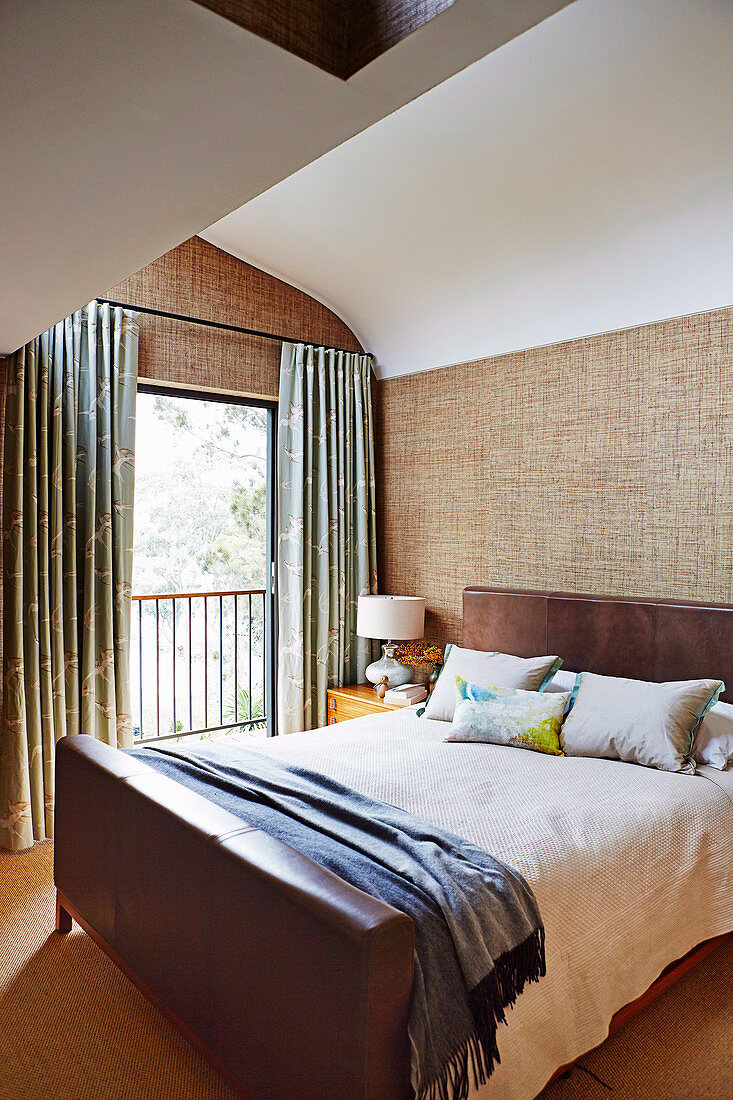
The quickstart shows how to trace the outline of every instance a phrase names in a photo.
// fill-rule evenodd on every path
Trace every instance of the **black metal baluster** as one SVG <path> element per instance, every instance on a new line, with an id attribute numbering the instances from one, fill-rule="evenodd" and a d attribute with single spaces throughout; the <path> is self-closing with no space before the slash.
<path id="1" fill-rule="evenodd" d="M 248 715 L 250 722 L 252 718 L 252 598 L 251 591 L 248 595 L 248 622 L 249 636 L 248 659 L 248 684 L 249 706 L 249 713 Z"/>
<path id="2" fill-rule="evenodd" d="M 159 601 L 156 597 L 155 603 L 156 625 L 156 713 L 157 717 L 156 724 L 156 734 L 160 737 L 160 648 L 159 625 Z"/>
<path id="3" fill-rule="evenodd" d="M 267 715 L 267 705 L 266 700 L 267 696 L 266 689 L 267 666 L 266 643 L 265 618 L 266 612 L 266 593 L 262 593 L 262 678 L 263 700 L 263 719 L 266 723 Z"/>
<path id="4" fill-rule="evenodd" d="M 177 732 L 176 717 L 176 602 L 175 597 L 171 597 L 172 615 L 172 673 L 173 715 L 173 732 Z"/>
<path id="5" fill-rule="evenodd" d="M 140 711 L 139 744 L 193 734 L 245 728 L 253 729 L 265 724 L 272 700 L 268 703 L 266 690 L 262 703 L 254 699 L 254 674 L 260 667 L 256 662 L 261 661 L 262 686 L 267 687 L 268 665 L 266 649 L 264 644 L 260 655 L 252 654 L 257 630 L 262 627 L 266 636 L 267 592 L 259 590 L 191 594 L 153 594 L 143 598 L 155 602 L 155 730 L 143 731 L 145 697 L 142 667 L 145 656 L 143 637 L 144 608 L 138 597 L 138 656 L 140 667 L 140 680 L 137 693 Z M 204 599 L 204 723 L 197 722 L 193 730 L 193 598 Z M 163 733 L 161 726 L 163 717 L 161 664 L 165 664 L 161 648 L 161 600 L 170 601 L 173 618 L 171 631 L 172 643 L 172 726 L 169 733 Z M 208 716 L 209 692 L 208 598 L 218 598 L 219 630 L 219 720 L 210 725 Z M 233 683 L 234 698 L 233 719 L 224 723 L 224 598 L 234 599 L 232 622 L 234 632 Z M 181 718 L 182 732 L 178 731 L 179 710 L 186 711 L 185 697 L 179 708 L 178 644 L 182 637 L 177 620 L 178 601 L 182 599 L 188 600 L 188 731 Z M 247 596 L 247 689 L 248 702 L 242 709 L 239 704 L 240 644 L 239 638 L 241 615 L 238 601 L 241 596 Z M 261 615 L 260 627 L 254 621 L 255 608 Z M 182 628 L 186 632 L 185 621 Z"/>
<path id="6" fill-rule="evenodd" d="M 140 713 L 140 726 L 139 724 L 140 737 L 144 736 L 143 731 L 143 663 L 142 656 L 143 652 L 142 639 L 142 600 L 138 600 L 139 637 L 139 691 Z"/>
<path id="7" fill-rule="evenodd" d="M 208 597 L 204 595 L 204 675 L 205 697 L 205 714 L 204 727 L 208 729 Z"/>
<path id="8" fill-rule="evenodd" d="M 219 611 L 220 643 L 219 656 L 220 672 L 220 724 L 223 725 L 223 598 L 220 594 L 219 599 Z"/>
<path id="9" fill-rule="evenodd" d="M 235 592 L 233 597 L 234 603 L 234 717 L 235 725 L 238 721 L 238 640 L 237 633 L 238 629 L 237 610 L 238 595 Z"/>
<path id="10" fill-rule="evenodd" d="M 188 647 L 189 669 L 189 729 L 193 729 L 192 714 L 192 600 L 190 596 L 188 598 Z"/>

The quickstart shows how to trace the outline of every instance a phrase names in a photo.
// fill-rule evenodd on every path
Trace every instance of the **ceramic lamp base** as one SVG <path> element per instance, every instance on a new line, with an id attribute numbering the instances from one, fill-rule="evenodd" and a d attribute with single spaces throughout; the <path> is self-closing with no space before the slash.
<path id="1" fill-rule="evenodd" d="M 388 682 L 387 687 L 392 688 L 410 682 L 412 675 L 412 670 L 398 662 L 394 655 L 396 647 L 390 642 L 382 646 L 382 657 L 368 666 L 365 675 L 372 684 L 377 685 L 385 676 Z"/>

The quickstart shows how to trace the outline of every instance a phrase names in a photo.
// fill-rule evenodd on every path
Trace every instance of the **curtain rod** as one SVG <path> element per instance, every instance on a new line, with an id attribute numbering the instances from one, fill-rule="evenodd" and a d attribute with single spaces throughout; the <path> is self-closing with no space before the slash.
<path id="1" fill-rule="evenodd" d="M 150 307 L 146 307 L 98 297 L 94 300 L 100 303 L 166 318 L 190 323 L 208 327 L 221 329 L 281 342 L 291 342 L 296 343 L 309 341 L 299 341 L 294 338 L 197 317 L 192 317 Z M 315 345 L 324 349 L 351 354 L 372 354 L 367 352 L 360 353 L 347 351 L 347 349 L 324 345 Z"/>

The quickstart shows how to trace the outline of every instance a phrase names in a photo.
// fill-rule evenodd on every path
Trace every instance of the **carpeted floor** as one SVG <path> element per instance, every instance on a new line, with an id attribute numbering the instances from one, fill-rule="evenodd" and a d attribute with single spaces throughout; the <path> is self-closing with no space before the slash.
<path id="1" fill-rule="evenodd" d="M 233 1093 L 76 925 L 67 937 L 53 932 L 52 845 L 45 844 L 20 855 L 0 854 L 0 1100 L 221 1100 L 233 1100 Z M 617 1035 L 583 1059 L 566 1080 L 556 1082 L 542 1093 L 542 1100 L 591 1100 L 612 1095 L 620 1100 L 733 1100 L 733 944 L 726 944 Z"/>

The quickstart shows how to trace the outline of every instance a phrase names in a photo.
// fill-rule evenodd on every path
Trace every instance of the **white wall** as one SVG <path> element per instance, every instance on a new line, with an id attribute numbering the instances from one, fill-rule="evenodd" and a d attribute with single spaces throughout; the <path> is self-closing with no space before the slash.
<path id="1" fill-rule="evenodd" d="M 0 4 L 0 354 L 11 351 L 62 317 L 267 188 L 565 4 L 563 0 L 461 0 L 345 83 L 187 0 L 6 0 Z"/>
<path id="2" fill-rule="evenodd" d="M 376 355 L 382 376 L 406 373 L 733 304 L 733 2 L 719 0 L 580 0 L 331 152 L 218 223 L 204 234 L 210 241 L 304 288 L 337 311 Z"/>

